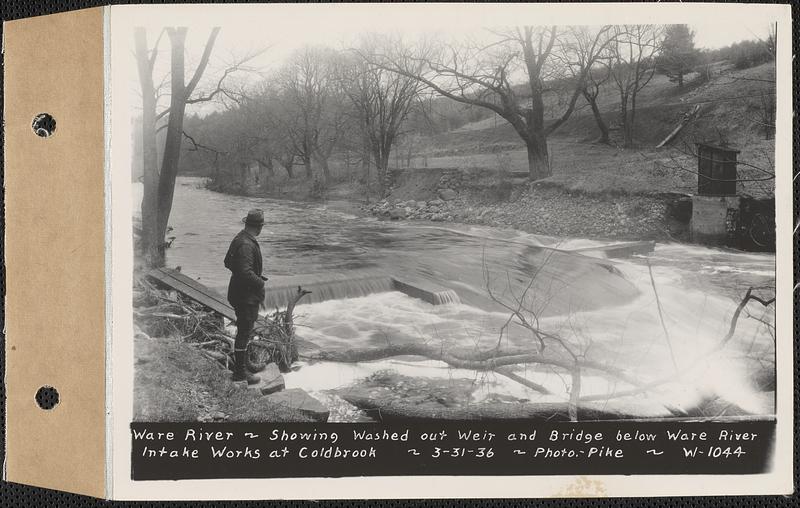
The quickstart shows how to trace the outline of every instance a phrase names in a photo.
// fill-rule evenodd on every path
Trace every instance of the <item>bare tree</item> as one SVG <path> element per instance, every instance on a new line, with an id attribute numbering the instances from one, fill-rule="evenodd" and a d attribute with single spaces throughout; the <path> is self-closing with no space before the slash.
<path id="1" fill-rule="evenodd" d="M 774 138 L 776 125 L 776 97 L 774 92 L 766 92 L 759 96 L 760 102 L 758 110 L 757 108 L 755 123 L 760 126 L 764 133 L 765 139 L 769 140 Z"/>
<path id="2" fill-rule="evenodd" d="M 156 129 L 156 89 L 153 78 L 153 69 L 157 55 L 159 45 L 163 32 L 159 35 L 152 49 L 148 49 L 147 34 L 144 28 L 139 27 L 134 30 L 135 47 L 142 98 L 143 107 L 142 120 L 142 145 L 143 179 L 144 192 L 141 206 L 142 218 L 142 245 L 146 263 L 151 266 L 158 266 L 163 264 L 163 247 L 165 232 L 159 234 L 158 227 L 158 194 L 159 176 Z"/>
<path id="3" fill-rule="evenodd" d="M 244 105 L 248 110 L 254 124 L 254 135 L 260 138 L 263 144 L 264 156 L 279 164 L 287 173 L 288 178 L 294 178 L 294 165 L 297 154 L 292 134 L 299 132 L 298 119 L 294 114 L 295 108 L 285 101 L 285 96 L 278 83 L 265 82 L 246 100 Z"/>
<path id="4" fill-rule="evenodd" d="M 183 141 L 186 135 L 183 130 L 185 112 L 188 105 L 212 101 L 220 95 L 231 96 L 232 92 L 225 88 L 225 82 L 234 73 L 246 69 L 244 65 L 264 51 L 255 52 L 230 64 L 220 75 L 212 89 L 198 91 L 198 86 L 208 66 L 220 27 L 212 28 L 198 63 L 189 81 L 185 81 L 185 43 L 188 27 L 166 27 L 161 32 L 153 48 L 148 49 L 146 32 L 144 28 L 137 28 L 134 33 L 135 47 L 143 104 L 143 147 L 144 193 L 142 204 L 143 245 L 145 261 L 149 266 L 163 266 L 165 259 L 165 246 L 164 239 L 171 210 L 177 173 L 179 168 Z M 164 33 L 168 35 L 171 47 L 169 72 L 164 75 L 160 85 L 154 85 L 153 72 L 160 42 Z M 170 90 L 168 107 L 156 114 L 161 85 L 168 82 Z M 166 133 L 160 166 L 159 166 L 155 134 L 165 128 Z"/>
<path id="5" fill-rule="evenodd" d="M 589 105 L 598 128 L 600 134 L 596 142 L 603 144 L 610 144 L 610 131 L 608 125 L 603 117 L 598 104 L 598 98 L 603 87 L 611 79 L 608 65 L 592 70 L 587 77 L 582 93 L 584 98 Z"/>
<path id="6" fill-rule="evenodd" d="M 362 37 L 361 46 L 355 52 L 357 56 L 341 66 L 340 79 L 342 89 L 356 110 L 358 119 L 363 132 L 365 147 L 367 145 L 376 165 L 381 193 L 385 190 L 385 179 L 388 169 L 390 153 L 401 131 L 401 127 L 417 97 L 421 84 L 418 80 L 407 75 L 389 71 L 385 68 L 371 63 L 368 56 L 385 50 L 398 42 L 387 37 L 373 36 Z M 405 66 L 419 71 L 419 65 L 415 68 L 407 61 Z"/>
<path id="7" fill-rule="evenodd" d="M 618 34 L 610 27 L 603 27 L 598 30 L 594 30 L 590 27 L 571 27 L 569 36 L 562 44 L 558 55 L 574 79 L 580 80 L 583 75 L 581 91 L 583 97 L 589 105 L 600 133 L 597 143 L 609 144 L 609 129 L 598 106 L 598 98 L 603 87 L 610 80 L 610 68 L 611 54 L 608 48 Z"/>
<path id="8" fill-rule="evenodd" d="M 610 27 L 603 27 L 591 43 L 591 53 L 575 79 L 571 80 L 571 92 L 561 111 L 553 120 L 547 121 L 545 117 L 546 110 L 545 95 L 555 91 L 552 85 L 563 83 L 563 70 L 554 56 L 554 48 L 563 42 L 559 38 L 569 35 L 561 32 L 555 27 L 524 27 L 492 32 L 496 40 L 488 44 L 465 43 L 430 48 L 416 54 L 408 48 L 396 47 L 392 52 L 373 55 L 371 59 L 376 64 L 405 76 L 414 78 L 441 95 L 462 103 L 489 109 L 510 123 L 526 145 L 530 179 L 535 180 L 552 175 L 547 146 L 547 137 L 569 119 L 581 94 L 583 82 L 589 70 L 604 47 L 603 37 Z M 522 78 L 524 87 L 517 86 L 513 81 Z"/>
<path id="9" fill-rule="evenodd" d="M 284 117 L 286 130 L 291 139 L 294 151 L 304 163 L 308 180 L 313 177 L 312 160 L 329 154 L 329 145 L 335 144 L 336 137 L 335 132 L 337 125 L 335 115 L 328 114 L 328 109 L 334 105 L 336 89 L 333 70 L 334 54 L 332 50 L 325 48 L 305 47 L 296 52 L 282 71 L 280 77 L 280 84 L 285 102 L 289 108 Z M 327 169 L 327 165 L 323 165 L 323 170 Z M 326 181 L 330 175 L 325 174 Z"/>
<path id="10" fill-rule="evenodd" d="M 626 25 L 614 27 L 615 36 L 610 47 L 613 52 L 613 62 L 610 69 L 612 78 L 619 93 L 620 101 L 620 119 L 622 126 L 625 147 L 630 147 L 634 145 L 636 108 L 638 94 L 651 81 L 656 69 L 654 59 L 660 48 L 662 28 L 657 25 Z"/>
<path id="11" fill-rule="evenodd" d="M 143 125 L 144 194 L 142 208 L 143 243 L 146 263 L 151 266 L 164 266 L 164 239 L 171 209 L 183 135 L 183 122 L 186 104 L 208 99 L 190 97 L 206 69 L 220 27 L 213 28 L 206 43 L 201 59 L 190 81 L 185 83 L 185 40 L 188 29 L 184 27 L 169 27 L 164 29 L 170 39 L 171 47 L 170 82 L 171 86 L 170 108 L 159 114 L 155 113 L 156 99 L 152 73 L 156 57 L 159 38 L 154 48 L 148 53 L 145 29 L 137 28 L 134 35 L 144 110 Z M 166 139 L 160 169 L 157 162 L 156 143 L 156 121 L 168 114 Z"/>
<path id="12" fill-rule="evenodd" d="M 323 172 L 324 179 L 327 185 L 331 180 L 331 171 L 329 165 L 329 161 L 334 152 L 339 149 L 350 125 L 350 116 L 345 114 L 348 104 L 340 89 L 334 86 L 326 107 L 323 109 L 320 124 L 319 134 L 316 139 L 316 145 L 314 154 Z"/>
<path id="13" fill-rule="evenodd" d="M 777 53 L 777 23 L 771 23 L 768 30 L 768 35 L 765 41 L 766 46 L 768 51 L 772 57 L 773 61 L 776 57 Z"/>

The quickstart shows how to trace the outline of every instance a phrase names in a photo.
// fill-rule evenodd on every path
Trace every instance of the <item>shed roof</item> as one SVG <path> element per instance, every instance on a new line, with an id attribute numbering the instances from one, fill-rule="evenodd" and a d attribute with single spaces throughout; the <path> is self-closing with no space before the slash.
<path id="1" fill-rule="evenodd" d="M 713 149 L 713 150 L 731 153 L 736 153 L 737 155 L 741 151 L 730 147 L 727 147 L 705 143 L 696 142 L 695 145 Z"/>

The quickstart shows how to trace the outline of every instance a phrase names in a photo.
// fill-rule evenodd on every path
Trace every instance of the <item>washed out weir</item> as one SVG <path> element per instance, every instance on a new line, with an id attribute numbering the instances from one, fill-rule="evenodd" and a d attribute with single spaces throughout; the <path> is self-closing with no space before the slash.
<path id="1" fill-rule="evenodd" d="M 421 282 L 413 283 L 401 281 L 391 277 L 374 275 L 351 278 L 343 277 L 337 280 L 321 281 L 298 276 L 291 283 L 278 287 L 271 287 L 266 291 L 265 302 L 266 309 L 282 308 L 295 298 L 299 286 L 310 293 L 304 298 L 306 303 L 316 303 L 334 299 L 358 297 L 380 292 L 397 291 L 422 300 L 433 305 L 440 305 L 450 303 L 460 303 L 459 297 L 454 291 L 429 283 Z M 174 269 L 158 268 L 148 272 L 148 277 L 166 288 L 175 290 L 232 321 L 236 320 L 234 310 L 221 294 Z"/>
<path id="2" fill-rule="evenodd" d="M 175 239 L 167 253 L 167 267 L 181 267 L 181 273 L 224 297 L 230 274 L 221 263 L 230 240 L 241 227 L 241 218 L 248 208 L 264 208 L 268 221 L 259 237 L 267 277 L 267 310 L 283 307 L 298 285 L 313 292 L 298 304 L 298 338 L 323 352 L 382 347 L 389 341 L 398 345 L 427 343 L 457 348 L 488 348 L 497 343 L 499 329 L 508 318 L 508 312 L 487 296 L 487 287 L 507 303 L 527 290 L 534 299 L 544 326 L 592 343 L 588 354 L 599 361 L 613 361 L 646 378 L 672 370 L 648 270 L 650 266 L 677 359 L 683 363 L 723 335 L 742 287 L 774 284 L 774 256 L 740 253 L 683 245 L 633 241 L 624 245 L 578 239 L 556 239 L 491 228 L 416 222 L 383 222 L 351 215 L 320 205 L 224 195 L 202 189 L 200 180 L 180 178 L 170 221 Z M 332 408 L 326 393 L 389 368 L 416 379 L 472 379 L 477 374 L 417 358 L 400 358 L 351 364 L 301 360 L 298 370 L 286 376 L 286 391 L 300 387 Z M 741 365 L 721 364 L 718 369 L 693 383 L 701 387 L 714 382 L 712 389 L 755 411 L 759 408 L 748 385 L 751 373 Z M 551 373 L 529 369 L 521 374 L 538 383 L 563 392 L 563 382 Z M 535 396 L 507 383 L 482 378 L 487 390 L 530 399 Z M 758 339 L 756 348 L 772 346 L 750 321 L 742 321 L 736 333 Z M 508 347 L 531 347 L 531 334 L 513 330 L 505 340 Z M 602 393 L 610 389 L 599 380 L 586 377 L 582 389 L 585 394 Z M 669 396 L 686 399 L 689 390 Z"/>
<path id="3" fill-rule="evenodd" d="M 394 276 L 373 274 L 369 275 L 355 273 L 353 274 L 343 274 L 327 279 L 318 276 L 314 277 L 300 276 L 281 280 L 281 286 L 267 285 L 265 299 L 265 308 L 272 309 L 285 306 L 295 294 L 298 286 L 312 292 L 301 302 L 306 304 L 322 302 L 337 299 L 367 296 L 371 294 L 392 291 L 398 291 L 412 297 L 420 299 L 435 306 L 448 303 L 460 303 L 460 299 L 457 293 L 453 290 L 428 281 L 420 281 L 402 280 Z"/>

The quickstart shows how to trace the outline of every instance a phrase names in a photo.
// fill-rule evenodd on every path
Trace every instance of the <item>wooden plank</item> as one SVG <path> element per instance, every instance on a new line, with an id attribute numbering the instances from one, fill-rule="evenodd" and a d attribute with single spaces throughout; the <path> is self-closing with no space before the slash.
<path id="1" fill-rule="evenodd" d="M 225 298 L 214 290 L 207 287 L 202 284 L 179 273 L 171 270 L 162 270 L 160 280 L 164 283 L 175 289 L 180 291 L 193 298 L 197 298 L 199 303 L 210 306 L 226 307 L 230 307 Z"/>
<path id="2" fill-rule="evenodd" d="M 648 254 L 654 251 L 655 245 L 655 241 L 634 241 L 603 246 L 593 247 L 589 247 L 572 250 L 570 252 L 582 254 L 589 252 L 596 252 L 602 254 L 607 258 L 614 258 L 629 257 L 635 254 Z"/>
<path id="3" fill-rule="evenodd" d="M 452 290 L 435 284 L 429 281 L 413 281 L 415 282 L 401 281 L 394 278 L 392 279 L 395 289 L 411 297 L 423 300 L 433 305 L 439 305 L 447 303 L 461 303 L 458 295 Z"/>
<path id="4" fill-rule="evenodd" d="M 170 269 L 160 269 L 163 274 L 198 291 L 219 302 L 225 306 L 229 306 L 226 297 L 215 290 L 208 287 L 198 281 L 187 276 L 176 270 Z"/>
<path id="5" fill-rule="evenodd" d="M 231 320 L 235 321 L 236 318 L 234 309 L 227 303 L 222 295 L 198 282 L 172 269 L 153 269 L 148 274 L 149 277 L 173 289 Z"/>

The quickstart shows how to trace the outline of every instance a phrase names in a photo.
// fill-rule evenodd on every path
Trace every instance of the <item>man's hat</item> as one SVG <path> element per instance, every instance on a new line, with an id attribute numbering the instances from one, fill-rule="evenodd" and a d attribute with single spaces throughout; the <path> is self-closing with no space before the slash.
<path id="1" fill-rule="evenodd" d="M 259 209 L 253 209 L 248 212 L 247 217 L 243 218 L 242 221 L 247 224 L 260 226 L 264 224 L 264 215 L 263 210 Z"/>

